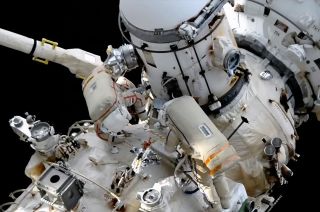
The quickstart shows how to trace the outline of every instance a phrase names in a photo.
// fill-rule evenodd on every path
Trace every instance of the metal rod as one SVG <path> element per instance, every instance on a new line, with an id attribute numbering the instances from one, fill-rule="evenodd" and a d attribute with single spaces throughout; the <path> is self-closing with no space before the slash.
<path id="1" fill-rule="evenodd" d="M 183 80 L 184 81 L 188 91 L 189 95 L 192 96 L 192 95 L 187 82 L 188 80 L 188 76 L 185 76 L 179 60 L 177 55 L 176 51 L 172 52 L 174 53 L 174 55 L 179 67 Z M 177 46 L 175 45 L 170 47 L 173 49 L 173 50 L 177 48 Z"/>
<path id="2" fill-rule="evenodd" d="M 237 127 L 229 136 L 227 139 L 229 140 L 238 130 L 243 124 L 244 123 L 249 123 L 248 119 L 242 116 L 241 117 L 242 121 L 241 122 Z"/>
<path id="3" fill-rule="evenodd" d="M 200 59 L 199 58 L 198 54 L 194 45 L 192 45 L 194 51 L 200 68 L 200 74 L 204 79 L 210 95 L 212 95 L 212 93 L 208 83 L 207 79 L 205 75 L 205 71 L 202 66 L 201 63 Z"/>

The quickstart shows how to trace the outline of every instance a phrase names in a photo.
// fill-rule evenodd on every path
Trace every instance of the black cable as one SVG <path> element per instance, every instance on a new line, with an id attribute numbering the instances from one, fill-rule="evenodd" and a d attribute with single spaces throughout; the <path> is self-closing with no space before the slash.
<path id="1" fill-rule="evenodd" d="M 175 127 L 181 134 L 184 138 L 188 145 L 190 145 L 190 143 L 187 139 L 185 135 L 183 133 L 175 124 L 170 116 L 170 115 L 167 114 L 168 120 L 169 118 L 172 123 L 173 127 Z"/>
<path id="2" fill-rule="evenodd" d="M 34 38 L 34 42 L 31 50 L 29 54 L 29 55 L 33 56 L 34 53 L 36 49 L 37 44 L 37 40 L 35 39 Z"/>
<path id="3" fill-rule="evenodd" d="M 190 89 L 188 85 L 188 82 L 189 76 L 184 75 L 183 69 L 182 68 L 178 57 L 176 51 L 173 52 L 174 55 L 180 70 L 181 76 L 182 74 L 183 81 L 184 81 L 188 91 L 189 95 L 192 96 Z M 175 49 L 177 46 L 175 45 L 171 47 L 173 48 L 171 49 Z"/>
<path id="4" fill-rule="evenodd" d="M 194 181 L 192 177 L 188 174 L 187 175 L 186 171 L 183 171 L 183 173 L 187 176 L 190 181 L 188 184 L 190 184 L 192 182 L 197 186 L 194 190 L 188 191 L 182 191 L 186 194 L 190 194 L 189 195 L 196 193 L 199 189 L 199 185 L 198 187 L 197 182 Z"/>
<path id="5" fill-rule="evenodd" d="M 196 160 L 194 159 L 192 159 L 193 163 L 191 163 L 193 166 L 193 168 L 196 174 L 195 173 L 196 182 L 200 184 L 200 182 L 198 178 L 198 174 L 196 166 L 197 166 Z M 207 197 L 204 191 L 202 190 L 204 189 L 201 189 L 202 193 L 205 198 L 204 199 L 206 202 L 207 203 L 209 204 L 212 209 L 213 207 L 213 203 L 210 202 Z"/>
<path id="6" fill-rule="evenodd" d="M 169 142 L 168 141 L 169 136 L 172 130 L 173 129 L 170 129 L 166 137 L 166 139 L 165 143 Z"/>
<path id="7" fill-rule="evenodd" d="M 200 74 L 204 79 L 208 89 L 210 96 L 212 96 L 212 93 L 208 83 L 207 79 L 205 75 L 205 71 L 202 66 L 201 63 L 200 59 L 199 58 L 198 54 L 194 45 L 192 47 L 195 53 L 200 69 Z"/>

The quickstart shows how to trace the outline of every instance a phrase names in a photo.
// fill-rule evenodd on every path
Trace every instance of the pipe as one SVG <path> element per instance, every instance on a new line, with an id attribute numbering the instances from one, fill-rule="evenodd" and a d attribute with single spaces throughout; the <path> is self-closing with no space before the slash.
<path id="1" fill-rule="evenodd" d="M 23 52 L 23 53 L 30 54 L 31 51 L 34 44 L 34 40 L 32 39 L 19 34 L 8 31 L 0 28 L 0 45 L 4 46 L 8 48 Z M 39 41 L 35 41 L 38 42 L 40 45 L 40 42 Z"/>
<path id="2" fill-rule="evenodd" d="M 282 145 L 282 140 L 280 138 L 276 137 L 271 140 L 271 144 L 275 147 L 276 153 L 279 153 L 281 145 Z"/>
<path id="3" fill-rule="evenodd" d="M 264 154 L 267 156 L 268 160 L 272 160 L 274 155 L 276 151 L 275 147 L 271 144 L 267 144 L 264 148 Z"/>
<path id="4" fill-rule="evenodd" d="M 67 67 L 72 73 L 77 75 L 82 78 L 86 77 L 90 74 L 93 69 L 102 64 L 100 56 L 90 53 L 80 49 L 67 49 L 67 50 L 57 46 L 58 43 L 45 39 L 38 41 L 16 33 L 5 30 L 0 28 L 0 45 L 34 56 L 33 60 L 46 64 L 50 61 L 60 64 Z"/>
<path id="5" fill-rule="evenodd" d="M 281 173 L 284 178 L 287 179 L 293 176 L 293 172 L 289 167 L 284 164 L 282 164 L 281 169 Z"/>

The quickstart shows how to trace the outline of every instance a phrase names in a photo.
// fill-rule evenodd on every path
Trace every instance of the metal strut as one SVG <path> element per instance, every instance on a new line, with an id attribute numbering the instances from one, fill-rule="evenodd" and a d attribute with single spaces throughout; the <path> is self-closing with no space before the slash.
<path id="1" fill-rule="evenodd" d="M 177 54 L 175 50 L 177 49 L 177 45 L 171 45 L 170 47 L 173 51 L 173 53 L 178 64 L 181 74 L 187 88 L 189 95 L 192 96 L 190 89 L 188 85 L 188 82 L 189 76 L 186 76 L 184 73 L 179 60 Z"/>

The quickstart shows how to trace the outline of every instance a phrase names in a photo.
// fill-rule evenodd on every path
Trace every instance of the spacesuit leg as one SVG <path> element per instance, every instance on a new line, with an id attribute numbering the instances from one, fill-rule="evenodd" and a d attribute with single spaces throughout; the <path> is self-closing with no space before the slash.
<path id="1" fill-rule="evenodd" d="M 204 173 L 200 171 L 198 174 L 200 177 L 198 186 L 199 186 L 200 191 L 201 191 L 206 195 L 207 201 L 205 200 L 206 203 L 208 201 L 212 204 L 213 208 L 209 207 L 208 210 L 214 212 L 220 212 L 222 211 L 221 202 L 219 196 L 215 187 L 213 183 L 212 177 L 206 172 Z"/>
<path id="2" fill-rule="evenodd" d="M 225 178 L 224 174 L 222 174 L 217 176 L 213 179 L 213 183 L 216 189 L 217 193 L 220 198 L 222 208 L 226 209 L 230 207 L 230 194 L 228 185 Z"/>

